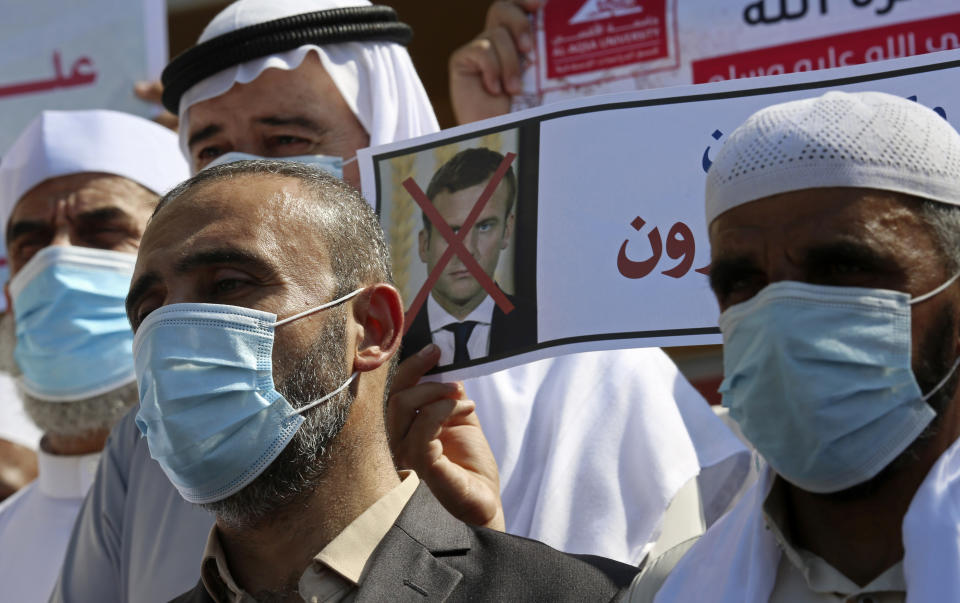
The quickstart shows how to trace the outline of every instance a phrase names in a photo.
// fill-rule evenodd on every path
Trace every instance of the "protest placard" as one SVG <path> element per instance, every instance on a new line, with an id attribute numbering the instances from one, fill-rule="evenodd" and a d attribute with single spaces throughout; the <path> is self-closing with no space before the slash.
<path id="1" fill-rule="evenodd" d="M 0 157 L 31 120 L 42 110 L 111 109 L 151 117 L 157 113 L 157 107 L 133 97 L 133 86 L 138 80 L 157 80 L 168 56 L 165 0 L 86 0 L 82 2 L 65 2 L 61 0 L 32 0 L 28 2 L 7 2 L 3 8 L 3 17 L 0 21 Z M 0 232 L 0 284 L 9 280 L 4 235 Z M 0 297 L 0 312 L 6 309 L 6 300 Z"/>
<path id="2" fill-rule="evenodd" d="M 718 309 L 707 280 L 710 258 L 703 199 L 706 170 L 726 135 L 755 111 L 771 104 L 820 95 L 831 89 L 854 91 L 878 90 L 911 98 L 934 108 L 946 118 L 956 119 L 955 99 L 960 97 L 960 50 L 887 62 L 814 72 L 603 96 L 532 109 L 411 140 L 363 150 L 358 154 L 364 193 L 378 211 L 393 255 L 396 279 L 407 305 L 407 354 L 432 341 L 446 349 L 439 370 L 457 378 L 487 373 L 527 361 L 569 352 L 639 346 L 680 346 L 719 343 Z"/>
<path id="3" fill-rule="evenodd" d="M 28 122 L 43 109 L 113 109 L 148 116 L 156 112 L 155 107 L 135 98 L 131 90 L 137 80 L 157 79 L 167 59 L 167 38 L 165 5 L 163 0 L 87 0 L 83 2 L 64 2 L 60 0 L 33 0 L 6 3 L 0 25 L 0 157 Z"/>
<path id="4" fill-rule="evenodd" d="M 514 98 L 514 109 L 537 106 L 547 102 L 614 92 L 800 72 L 887 60 L 960 47 L 960 7 L 955 0 L 906 1 L 902 0 L 728 0 L 711 2 L 698 0 L 548 0 L 532 18 L 537 45 L 525 58 L 523 93 Z"/>

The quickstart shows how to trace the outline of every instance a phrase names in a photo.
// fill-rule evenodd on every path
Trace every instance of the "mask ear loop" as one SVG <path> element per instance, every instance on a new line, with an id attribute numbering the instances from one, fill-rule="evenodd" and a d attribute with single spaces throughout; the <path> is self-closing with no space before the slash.
<path id="1" fill-rule="evenodd" d="M 935 296 L 945 290 L 960 277 L 960 270 L 952 276 L 952 277 L 942 284 L 928 293 L 912 298 L 909 302 L 911 305 L 923 302 Z"/>
<path id="2" fill-rule="evenodd" d="M 304 311 L 274 323 L 274 327 L 278 327 L 316 312 L 335 306 L 348 300 L 354 297 L 366 289 L 364 288 L 360 288 L 352 292 L 341 297 L 313 308 Z"/>
<path id="3" fill-rule="evenodd" d="M 296 414 L 301 414 L 310 409 L 324 402 L 334 396 L 340 393 L 352 384 L 360 373 L 355 371 L 342 385 L 335 390 L 312 402 L 294 410 Z"/>
<path id="4" fill-rule="evenodd" d="M 958 356 L 953 365 L 944 378 L 933 388 L 927 393 L 923 395 L 922 400 L 925 402 L 945 385 L 953 375 L 958 367 L 960 367 L 960 356 Z"/>
<path id="5" fill-rule="evenodd" d="M 342 166 L 345 166 L 358 160 L 358 156 L 354 155 L 348 159 L 343 159 L 342 162 Z"/>
<path id="6" fill-rule="evenodd" d="M 911 305 L 925 301 L 935 296 L 945 290 L 960 277 L 960 270 L 948 280 L 933 290 L 910 300 Z M 939 391 L 950 379 L 960 365 L 960 356 L 958 356 L 951 368 L 943 378 L 928 392 L 922 396 L 922 400 L 925 402 Z"/>

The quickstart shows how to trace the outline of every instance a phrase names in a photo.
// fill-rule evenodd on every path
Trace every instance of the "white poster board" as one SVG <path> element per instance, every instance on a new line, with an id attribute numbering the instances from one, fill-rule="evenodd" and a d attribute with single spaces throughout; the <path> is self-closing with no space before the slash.
<path id="1" fill-rule="evenodd" d="M 131 89 L 137 80 L 157 79 L 168 57 L 165 4 L 163 0 L 85 0 L 79 3 L 60 0 L 31 0 L 5 3 L 0 21 L 0 156 L 30 120 L 43 109 L 112 109 L 148 116 L 156 112 L 156 108 L 135 98 Z"/>
<path id="2" fill-rule="evenodd" d="M 719 343 L 718 310 L 706 276 L 710 259 L 703 200 L 706 169 L 724 137 L 755 111 L 772 104 L 820 95 L 834 89 L 852 91 L 879 90 L 920 101 L 952 120 L 960 118 L 960 50 L 830 70 L 602 96 L 526 110 L 404 142 L 361 150 L 359 154 L 363 193 L 379 212 L 393 257 L 397 280 L 408 306 L 408 317 L 423 320 L 422 308 L 434 294 L 424 276 L 437 266 L 411 269 L 423 261 L 422 233 L 428 220 L 433 226 L 432 237 L 460 238 L 462 246 L 447 259 L 467 254 L 468 223 L 460 215 L 450 231 L 442 234 L 433 217 L 424 218 L 427 202 L 438 203 L 424 194 L 439 168 L 467 147 L 493 150 L 516 170 L 517 192 L 513 212 L 514 232 L 505 240 L 498 267 L 486 275 L 513 300 L 527 322 L 513 324 L 497 346 L 492 336 L 486 354 L 472 354 L 467 362 L 454 362 L 438 369 L 452 378 L 474 376 L 535 359 L 569 352 L 642 346 L 681 346 Z M 536 325 L 532 339 L 517 333 L 529 321 Z M 478 274 L 463 262 L 458 270 Z M 502 265 L 505 254 L 511 265 L 507 271 Z M 495 289 L 484 287 L 493 299 Z"/>
<path id="3" fill-rule="evenodd" d="M 168 58 L 166 9 L 164 0 L 85 0 L 81 2 L 62 0 L 30 0 L 4 3 L 0 20 L 0 158 L 28 123 L 42 110 L 111 109 L 151 117 L 157 114 L 158 108 L 136 98 L 133 93 L 134 82 L 158 79 Z M 0 231 L 0 284 L 8 280 L 4 235 Z M 0 297 L 0 311 L 6 310 L 6 300 Z"/>

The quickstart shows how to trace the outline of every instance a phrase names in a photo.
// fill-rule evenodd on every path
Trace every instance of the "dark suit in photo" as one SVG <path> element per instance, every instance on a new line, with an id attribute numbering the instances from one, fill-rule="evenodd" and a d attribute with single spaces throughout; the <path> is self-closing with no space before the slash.
<path id="1" fill-rule="evenodd" d="M 491 322 L 488 352 L 486 356 L 494 356 L 515 351 L 534 346 L 537 342 L 536 308 L 534 304 L 521 298 L 505 294 L 508 300 L 515 306 L 509 314 L 505 314 L 497 305 L 494 310 Z M 421 307 L 404 337 L 401 352 L 401 361 L 414 354 L 432 342 L 432 337 L 426 302 Z"/>

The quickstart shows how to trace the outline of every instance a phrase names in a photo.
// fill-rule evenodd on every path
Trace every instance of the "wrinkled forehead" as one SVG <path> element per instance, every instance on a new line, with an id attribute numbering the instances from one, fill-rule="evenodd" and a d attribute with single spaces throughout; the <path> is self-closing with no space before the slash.
<path id="1" fill-rule="evenodd" d="M 319 48 L 310 46 L 285 53 L 273 55 L 228 68 L 198 83 L 185 94 L 180 104 L 180 146 L 183 153 L 189 157 L 190 141 L 197 133 L 213 124 L 241 131 L 248 129 L 250 119 L 257 116 L 284 115 L 305 115 L 321 121 L 335 107 L 340 106 L 357 115 L 356 98 L 358 93 L 355 74 L 345 76 L 340 68 L 331 74 L 320 61 Z"/>
<path id="2" fill-rule="evenodd" d="M 173 199 L 165 199 L 148 224 L 141 247 L 144 254 L 157 247 L 181 254 L 186 247 L 207 244 L 230 243 L 258 249 L 265 253 L 287 255 L 316 252 L 320 239 L 307 223 L 308 214 L 304 210 L 308 194 L 294 178 L 271 174 L 241 174 L 217 180 L 199 182 Z"/>
<path id="3" fill-rule="evenodd" d="M 719 215 L 709 226 L 710 241 L 714 257 L 763 247 L 767 254 L 808 246 L 848 240 L 881 247 L 916 246 L 929 243 L 934 234 L 922 215 L 923 200 L 909 195 L 883 190 L 847 187 L 804 189 L 765 197 L 739 205 Z"/>
<path id="4" fill-rule="evenodd" d="M 134 214 L 149 213 L 159 196 L 138 183 L 122 176 L 112 174 L 95 172 L 84 172 L 46 179 L 29 190 L 15 202 L 6 226 L 24 217 L 49 214 L 60 201 L 67 201 L 71 206 L 71 211 L 77 211 L 102 206 L 112 206 Z"/>

